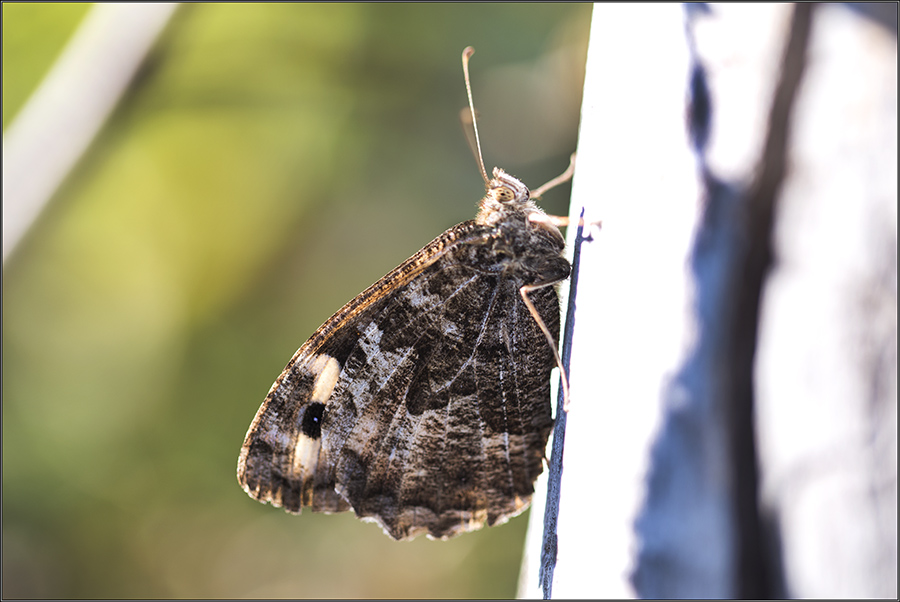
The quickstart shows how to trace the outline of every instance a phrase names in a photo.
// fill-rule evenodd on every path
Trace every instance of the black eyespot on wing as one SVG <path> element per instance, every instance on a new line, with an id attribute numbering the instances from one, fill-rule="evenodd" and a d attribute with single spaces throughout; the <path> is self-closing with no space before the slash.
<path id="1" fill-rule="evenodd" d="M 321 422 L 325 406 L 321 403 L 315 402 L 310 404 L 304 413 L 300 427 L 302 433 L 312 439 L 319 439 L 321 435 Z"/>

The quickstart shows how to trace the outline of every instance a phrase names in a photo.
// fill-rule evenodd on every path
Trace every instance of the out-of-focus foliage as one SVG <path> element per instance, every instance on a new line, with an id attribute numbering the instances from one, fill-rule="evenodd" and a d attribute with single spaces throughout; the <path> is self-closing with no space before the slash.
<path id="1" fill-rule="evenodd" d="M 483 187 L 457 117 L 466 100 L 459 57 L 466 44 L 477 48 L 471 66 L 487 168 L 498 164 L 534 187 L 563 171 L 575 146 L 591 6 L 559 4 L 195 4 L 181 7 L 107 126 L 3 270 L 3 597 L 513 597 L 525 532 L 525 519 L 444 542 L 397 543 L 349 514 L 292 516 L 249 499 L 235 481 L 239 445 L 260 402 L 291 354 L 333 311 L 445 229 L 474 215 Z M 3 125 L 7 127 L 86 12 L 87 5 L 3 4 Z M 565 213 L 566 187 L 547 195 L 545 209 Z"/>

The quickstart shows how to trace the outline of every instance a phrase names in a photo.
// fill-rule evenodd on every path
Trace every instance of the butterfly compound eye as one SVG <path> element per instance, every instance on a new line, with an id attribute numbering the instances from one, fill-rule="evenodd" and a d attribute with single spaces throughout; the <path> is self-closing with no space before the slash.
<path id="1" fill-rule="evenodd" d="M 501 187 L 495 190 L 495 198 L 500 202 L 504 203 L 508 203 L 514 200 L 516 196 L 514 192 L 510 189 L 506 187 Z"/>

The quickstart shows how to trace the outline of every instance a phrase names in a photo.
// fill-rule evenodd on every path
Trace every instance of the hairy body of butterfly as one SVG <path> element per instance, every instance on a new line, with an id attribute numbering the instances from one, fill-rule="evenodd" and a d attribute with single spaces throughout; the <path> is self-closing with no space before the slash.
<path id="1" fill-rule="evenodd" d="M 555 354 L 519 293 L 524 289 L 554 341 L 559 334 L 559 301 L 553 285 L 569 276 L 570 265 L 562 255 L 564 238 L 531 199 L 528 187 L 496 167 L 476 218 L 448 230 L 338 311 L 298 350 L 274 384 L 249 428 L 238 462 L 238 481 L 251 496 L 298 514 L 304 506 L 315 512 L 338 512 L 353 509 L 360 518 L 377 521 L 393 539 L 411 539 L 422 533 L 440 539 L 505 521 L 523 511 L 530 502 L 551 428 L 550 377 Z"/>

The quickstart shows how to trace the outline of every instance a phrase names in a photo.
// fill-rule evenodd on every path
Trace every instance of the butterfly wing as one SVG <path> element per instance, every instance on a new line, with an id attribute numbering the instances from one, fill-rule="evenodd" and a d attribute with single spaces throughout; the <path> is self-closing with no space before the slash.
<path id="1" fill-rule="evenodd" d="M 505 250 L 492 258 L 498 231 L 469 222 L 450 230 L 348 304 L 321 327 L 297 353 L 272 388 L 250 428 L 239 459 L 238 478 L 250 495 L 297 513 L 304 505 L 322 513 L 354 509 L 360 517 L 377 521 L 394 539 L 410 539 L 423 532 L 437 539 L 503 521 L 527 508 L 552 424 L 549 399 L 549 378 L 553 363 L 552 351 L 519 297 L 518 288 L 524 283 L 516 270 L 509 269 Z M 554 336 L 559 330 L 558 299 L 550 286 L 532 293 L 533 301 Z"/>

